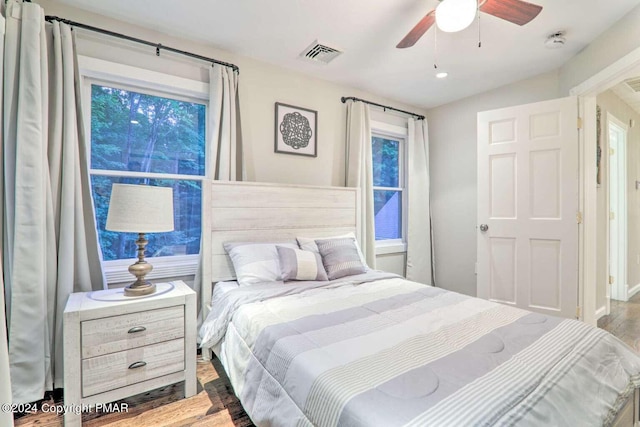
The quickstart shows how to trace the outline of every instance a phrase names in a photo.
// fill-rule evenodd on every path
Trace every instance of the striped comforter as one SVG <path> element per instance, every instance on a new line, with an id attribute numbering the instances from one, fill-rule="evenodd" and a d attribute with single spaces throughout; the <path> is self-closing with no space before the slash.
<path id="1" fill-rule="evenodd" d="M 483 426 L 489 425 L 546 426 L 602 426 L 611 422 L 620 406 L 640 383 L 640 357 L 612 335 L 578 321 L 549 317 L 381 274 L 371 272 L 332 282 L 303 282 L 295 285 L 265 284 L 233 289 L 214 299 L 213 309 L 200 331 L 202 346 L 217 348 L 237 394 L 252 420 L 259 426 Z"/>

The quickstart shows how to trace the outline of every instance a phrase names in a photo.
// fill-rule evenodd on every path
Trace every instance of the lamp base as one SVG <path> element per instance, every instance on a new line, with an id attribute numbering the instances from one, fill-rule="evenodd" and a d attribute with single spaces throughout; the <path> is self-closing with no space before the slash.
<path id="1" fill-rule="evenodd" d="M 140 296 L 152 294 L 156 291 L 156 286 L 149 281 L 145 280 L 145 276 L 152 271 L 153 268 L 151 264 L 147 263 L 144 259 L 145 248 L 148 242 L 144 233 L 139 233 L 136 242 L 138 246 L 138 261 L 128 267 L 128 271 L 138 279 L 135 282 L 125 287 L 124 296 Z"/>
<path id="2" fill-rule="evenodd" d="M 145 284 L 139 285 L 135 283 L 127 286 L 124 291 L 124 295 L 133 297 L 138 296 L 142 296 L 152 294 L 156 292 L 156 285 L 149 282 Z"/>

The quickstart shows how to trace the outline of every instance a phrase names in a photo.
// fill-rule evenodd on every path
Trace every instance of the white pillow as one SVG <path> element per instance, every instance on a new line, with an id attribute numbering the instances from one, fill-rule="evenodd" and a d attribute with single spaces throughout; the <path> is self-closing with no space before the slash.
<path id="1" fill-rule="evenodd" d="M 359 256 L 362 263 L 365 267 L 368 272 L 370 269 L 367 264 L 362 252 L 360 248 L 356 237 L 353 231 L 342 235 L 317 237 L 296 237 L 300 249 L 310 251 L 317 253 L 321 253 L 320 252 L 317 245 L 315 241 L 318 240 L 337 239 L 350 238 L 354 238 L 357 251 Z"/>
<path id="2" fill-rule="evenodd" d="M 320 254 L 305 250 L 286 248 L 279 245 L 275 248 L 277 248 L 282 279 L 284 281 L 327 281 L 328 279 Z"/>
<path id="3" fill-rule="evenodd" d="M 236 275 L 236 279 L 240 286 L 245 286 L 265 282 L 273 282 L 282 281 L 281 273 L 276 245 L 295 249 L 299 249 L 295 243 L 267 243 L 245 242 L 228 242 L 223 244 L 232 261 Z"/>

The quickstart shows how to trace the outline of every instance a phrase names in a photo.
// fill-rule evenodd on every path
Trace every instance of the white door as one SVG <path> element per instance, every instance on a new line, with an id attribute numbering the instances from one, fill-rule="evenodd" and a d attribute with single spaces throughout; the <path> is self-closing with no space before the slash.
<path id="1" fill-rule="evenodd" d="M 570 318 L 577 318 L 578 296 L 578 241 L 579 161 L 577 119 L 577 98 L 571 97 L 478 113 L 478 173 L 477 288 L 479 297 L 541 313 Z"/>

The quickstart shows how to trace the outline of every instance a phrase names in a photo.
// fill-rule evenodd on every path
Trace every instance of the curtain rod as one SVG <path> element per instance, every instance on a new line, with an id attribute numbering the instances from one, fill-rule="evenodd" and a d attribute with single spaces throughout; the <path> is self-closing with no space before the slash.
<path id="1" fill-rule="evenodd" d="M 55 16 L 46 15 L 44 19 L 48 22 L 58 21 L 72 26 L 126 40 L 157 48 L 156 49 L 156 55 L 160 57 L 160 49 L 204 61 L 229 67 L 239 74 L 239 67 L 233 64 L 221 61 L 211 58 L 199 55 L 191 52 L 185 51 L 171 47 L 130 36 L 104 29 L 76 22 Z"/>
<path id="2" fill-rule="evenodd" d="M 341 97 L 341 102 L 344 103 L 349 100 L 358 101 L 375 106 L 380 107 L 386 110 L 387 109 L 395 111 L 416 117 L 419 120 L 424 120 L 426 116 L 415 113 L 380 104 L 362 99 L 355 97 Z"/>

